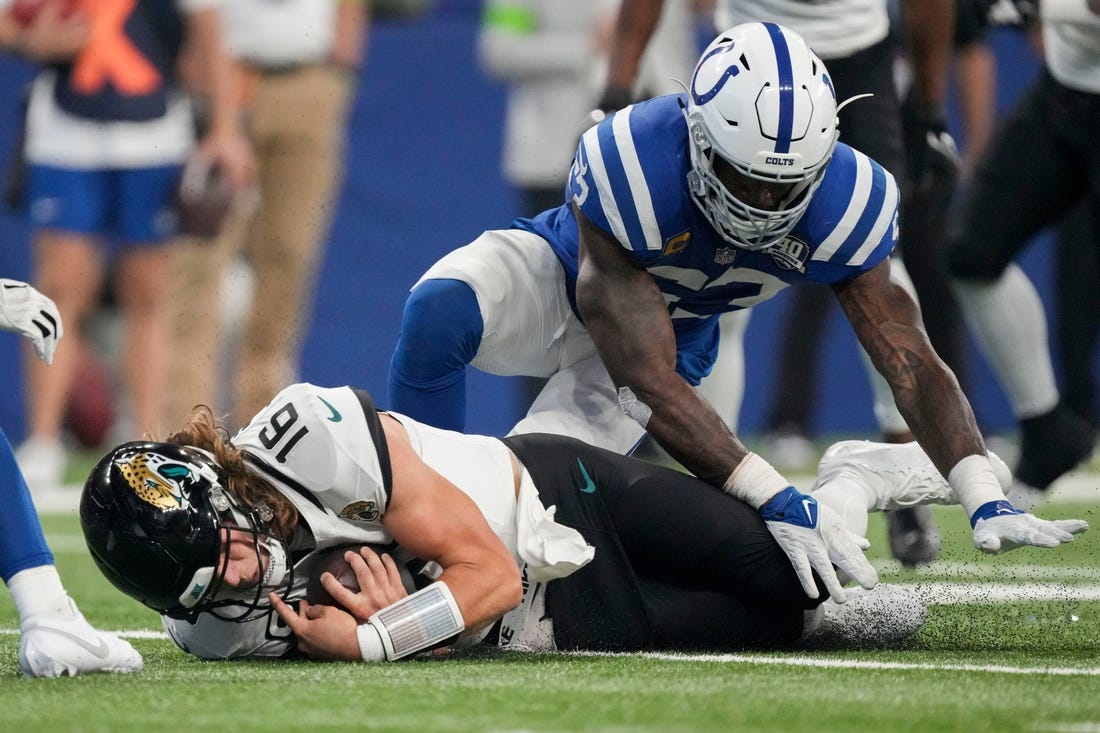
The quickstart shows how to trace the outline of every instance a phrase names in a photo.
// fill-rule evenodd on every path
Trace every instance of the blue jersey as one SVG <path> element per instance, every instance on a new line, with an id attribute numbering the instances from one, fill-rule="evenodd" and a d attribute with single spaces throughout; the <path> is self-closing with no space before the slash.
<path id="1" fill-rule="evenodd" d="M 692 199 L 687 182 L 690 163 L 683 96 L 670 94 L 627 107 L 587 131 L 582 138 L 567 183 L 567 203 L 530 219 L 517 219 L 512 226 L 537 233 L 548 241 L 565 268 L 568 294 L 575 307 L 578 247 L 578 226 L 570 204 L 574 203 L 594 225 L 606 231 L 648 270 L 664 295 L 677 337 L 678 351 L 694 350 L 701 359 L 713 358 L 717 314 L 749 307 L 769 299 L 789 284 L 800 282 L 839 283 L 874 267 L 888 257 L 897 242 L 898 187 L 890 173 L 866 156 L 840 142 L 804 215 L 783 243 L 765 252 L 754 252 L 731 245 L 712 227 Z M 692 384 L 698 381 L 681 369 Z"/>

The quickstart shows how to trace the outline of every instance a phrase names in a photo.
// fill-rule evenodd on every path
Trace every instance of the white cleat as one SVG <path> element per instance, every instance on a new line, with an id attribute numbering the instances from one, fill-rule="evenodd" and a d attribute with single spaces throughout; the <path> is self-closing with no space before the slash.
<path id="1" fill-rule="evenodd" d="M 32 494 L 57 490 L 62 486 L 65 470 L 68 460 L 68 453 L 62 441 L 55 439 L 31 438 L 22 443 L 15 452 L 16 461 Z"/>
<path id="2" fill-rule="evenodd" d="M 850 648 L 888 645 L 902 641 L 918 631 L 927 620 L 927 608 L 916 592 L 904 587 L 881 583 L 869 591 L 857 586 L 848 590 L 848 601 L 841 605 L 827 598 L 807 621 L 800 644 L 807 647 Z"/>
<path id="3" fill-rule="evenodd" d="M 830 446 L 819 463 L 816 489 L 839 476 L 849 478 L 863 487 L 874 500 L 874 510 L 884 511 L 931 504 L 957 504 L 957 496 L 917 442 L 893 444 L 864 441 L 841 441 Z M 990 452 L 989 457 L 1002 488 L 1007 490 L 1011 484 L 1011 472 L 1001 459 Z"/>
<path id="4" fill-rule="evenodd" d="M 21 626 L 19 664 L 23 677 L 56 677 L 105 672 L 122 673 L 137 672 L 143 668 L 143 660 L 139 652 L 128 642 L 113 634 L 96 630 L 74 607 L 75 618 L 63 619 L 41 616 L 28 618 Z"/>

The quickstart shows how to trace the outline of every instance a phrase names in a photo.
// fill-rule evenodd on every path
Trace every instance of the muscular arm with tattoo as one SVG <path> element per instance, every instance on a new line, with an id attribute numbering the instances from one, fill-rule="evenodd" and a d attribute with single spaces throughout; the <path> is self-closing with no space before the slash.
<path id="1" fill-rule="evenodd" d="M 848 531 L 838 514 L 798 491 L 763 459 L 749 452 L 712 408 L 676 371 L 676 343 L 666 304 L 652 276 L 609 235 L 595 226 L 575 207 L 580 234 L 577 306 L 616 387 L 627 387 L 652 411 L 644 426 L 663 448 L 700 478 L 758 509 L 771 533 L 790 560 L 809 598 L 820 595 L 814 571 L 835 601 L 845 602 L 846 596 L 833 565 L 840 567 L 867 589 L 877 584 L 877 574 L 862 553 L 868 542 Z M 812 520 L 805 523 L 802 512 L 792 512 L 790 507 L 802 507 Z"/>
<path id="2" fill-rule="evenodd" d="M 1053 547 L 1070 540 L 1089 526 L 1083 520 L 1044 520 L 1016 509 L 1004 498 L 1003 487 L 994 473 L 972 411 L 955 378 L 933 350 L 924 331 L 917 305 L 904 289 L 890 278 L 888 260 L 848 282 L 834 286 L 834 291 L 857 336 L 874 364 L 891 385 L 897 406 L 922 447 L 951 486 L 972 524 L 974 546 L 983 551 L 996 554 L 1026 545 Z"/>
<path id="3" fill-rule="evenodd" d="M 934 351 L 925 332 L 917 305 L 907 291 L 890 277 L 890 259 L 873 269 L 847 282 L 834 286 L 834 292 L 856 334 L 875 366 L 890 384 L 898 407 L 914 435 L 942 474 L 946 476 L 957 463 L 968 455 L 985 454 L 985 446 L 976 424 L 972 410 L 955 377 Z"/>
<path id="4" fill-rule="evenodd" d="M 579 210 L 575 209 L 580 235 L 577 299 L 578 308 L 616 387 L 627 387 L 653 412 L 645 428 L 669 453 L 697 476 L 720 488 L 748 452 L 717 413 L 676 371 L 676 347 L 671 321 L 665 301 L 652 277 L 618 242 L 592 224 Z"/>

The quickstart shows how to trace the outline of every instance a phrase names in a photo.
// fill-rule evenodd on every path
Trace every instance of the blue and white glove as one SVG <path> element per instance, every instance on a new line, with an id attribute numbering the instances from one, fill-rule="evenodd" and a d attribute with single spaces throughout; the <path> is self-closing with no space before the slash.
<path id="1" fill-rule="evenodd" d="M 792 564 L 808 597 L 817 599 L 819 592 L 813 577 L 814 569 L 824 583 L 832 599 L 838 603 L 846 603 L 847 597 L 834 567 L 838 567 L 866 589 L 872 589 L 878 582 L 877 572 L 862 552 L 871 546 L 868 540 L 848 530 L 839 515 L 827 506 L 819 504 L 816 499 L 799 491 L 792 486 L 781 491 L 760 507 L 759 512 L 771 533 Z"/>
<path id="2" fill-rule="evenodd" d="M 970 519 L 973 530 L 973 542 L 975 547 L 985 553 L 998 554 L 1024 546 L 1033 546 L 1051 548 L 1073 541 L 1073 536 L 1088 529 L 1088 523 L 1083 520 L 1045 520 L 1017 509 L 1004 499 L 985 503 L 978 507 Z"/>
<path id="3" fill-rule="evenodd" d="M 20 333 L 33 343 L 38 358 L 48 364 L 52 363 L 53 357 L 57 344 L 63 333 L 61 317 L 54 302 L 24 282 L 0 278 L 0 329 Z"/>

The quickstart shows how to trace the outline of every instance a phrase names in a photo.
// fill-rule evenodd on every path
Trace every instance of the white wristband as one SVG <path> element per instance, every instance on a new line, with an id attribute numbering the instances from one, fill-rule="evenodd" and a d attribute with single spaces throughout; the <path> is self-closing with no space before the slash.
<path id="1" fill-rule="evenodd" d="M 968 456 L 957 463 L 948 476 L 948 482 L 965 511 L 969 519 L 981 505 L 993 501 L 1004 501 L 1006 497 L 987 456 L 975 454 Z"/>
<path id="2" fill-rule="evenodd" d="M 757 510 L 777 494 L 790 486 L 790 482 L 781 475 L 765 460 L 756 454 L 749 452 L 725 482 L 722 487 L 724 491 L 745 502 Z"/>
<path id="3" fill-rule="evenodd" d="M 386 654 L 380 631 L 369 622 L 358 626 L 356 632 L 361 658 L 365 661 L 369 662 L 386 661 Z"/>

